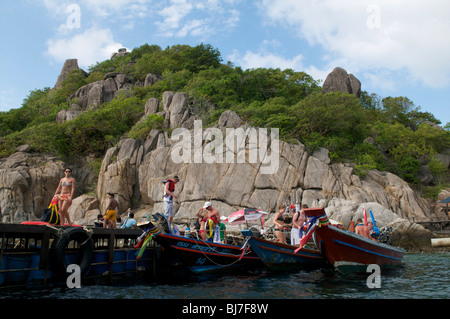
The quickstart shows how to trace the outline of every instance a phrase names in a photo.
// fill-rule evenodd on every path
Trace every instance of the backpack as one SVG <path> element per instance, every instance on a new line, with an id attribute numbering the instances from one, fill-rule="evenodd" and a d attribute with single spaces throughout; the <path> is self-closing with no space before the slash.
<path id="1" fill-rule="evenodd" d="M 48 208 L 43 210 L 43 214 L 41 218 L 41 221 L 47 222 L 47 223 L 55 225 L 60 225 L 60 220 L 57 208 L 57 201 L 53 200 L 52 201 Z"/>

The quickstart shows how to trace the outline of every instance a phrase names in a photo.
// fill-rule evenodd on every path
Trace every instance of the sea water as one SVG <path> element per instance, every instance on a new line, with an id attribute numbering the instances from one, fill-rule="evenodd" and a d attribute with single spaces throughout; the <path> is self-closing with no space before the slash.
<path id="1" fill-rule="evenodd" d="M 130 279 L 120 281 L 105 285 L 88 285 L 77 288 L 70 289 L 66 287 L 42 288 L 0 289 L 0 298 L 5 299 L 128 299 L 136 300 L 145 299 L 233 299 L 237 300 L 252 299 L 407 299 L 448 299 L 450 295 L 450 252 L 436 252 L 434 253 L 409 253 L 405 255 L 403 266 L 395 270 L 381 272 L 380 277 L 381 281 L 378 288 L 369 288 L 368 281 L 371 273 L 363 274 L 342 274 L 332 269 L 323 269 L 311 271 L 298 271 L 283 273 L 266 270 L 258 270 L 235 274 L 218 274 L 203 276 L 191 276 L 180 278 L 170 278 L 157 283 L 153 282 L 137 281 Z"/>

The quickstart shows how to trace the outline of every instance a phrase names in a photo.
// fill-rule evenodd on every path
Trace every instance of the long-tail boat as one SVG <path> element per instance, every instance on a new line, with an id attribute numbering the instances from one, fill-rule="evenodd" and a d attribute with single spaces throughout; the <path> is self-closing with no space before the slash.
<path id="1" fill-rule="evenodd" d="M 309 221 L 308 234 L 315 233 L 317 245 L 330 264 L 335 268 L 343 272 L 366 271 L 368 266 L 372 264 L 378 265 L 381 268 L 390 268 L 402 265 L 403 257 L 406 252 L 405 250 L 371 239 L 349 231 L 345 231 L 332 225 L 323 207 L 315 208 L 304 209 Z"/>

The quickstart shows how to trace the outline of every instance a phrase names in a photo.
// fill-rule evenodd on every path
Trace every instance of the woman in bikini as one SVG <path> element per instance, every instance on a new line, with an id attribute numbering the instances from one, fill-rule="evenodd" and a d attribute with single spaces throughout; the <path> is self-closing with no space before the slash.
<path id="1" fill-rule="evenodd" d="M 285 224 L 284 219 L 285 221 L 283 214 L 285 213 L 286 207 L 285 205 L 279 205 L 278 210 L 274 217 L 273 222 L 275 226 L 274 232 L 276 237 L 277 237 L 278 242 L 286 244 L 286 235 L 284 231 L 283 233 L 283 228 L 287 226 L 289 226 L 289 224 Z"/>
<path id="2" fill-rule="evenodd" d="M 54 196 L 58 198 L 58 206 L 59 210 L 58 212 L 60 216 L 61 224 L 63 226 L 66 218 L 69 226 L 73 225 L 72 224 L 68 210 L 72 203 L 72 200 L 75 188 L 75 179 L 71 175 L 72 171 L 70 168 L 66 168 L 64 172 L 65 173 L 65 177 L 61 179 L 57 189 Z"/>

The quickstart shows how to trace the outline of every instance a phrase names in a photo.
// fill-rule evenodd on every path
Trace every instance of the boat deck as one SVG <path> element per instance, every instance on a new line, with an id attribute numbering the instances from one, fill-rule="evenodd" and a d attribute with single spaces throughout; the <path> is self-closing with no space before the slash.
<path id="1" fill-rule="evenodd" d="M 65 226 L 9 224 L 0 224 L 0 286 L 8 285 L 8 281 L 5 277 L 16 277 L 25 276 L 29 278 L 31 274 L 40 271 L 43 282 L 45 284 L 48 272 L 51 268 L 51 248 L 53 242 L 61 232 L 71 227 Z M 150 244 L 147 249 L 152 253 L 147 253 L 139 260 L 135 257 L 138 249 L 133 247 L 137 244 L 138 237 L 144 232 L 140 229 L 121 229 L 101 228 L 87 226 L 83 228 L 89 232 L 93 245 L 93 257 L 90 264 L 93 269 L 102 269 L 97 271 L 90 271 L 84 279 L 95 277 L 105 277 L 105 273 L 110 277 L 124 274 L 126 272 L 136 272 L 141 269 L 140 265 L 149 265 L 154 257 L 154 243 Z M 67 256 L 79 250 L 79 244 L 75 241 L 70 241 L 66 249 Z M 24 280 L 13 280 L 13 284 Z"/>

